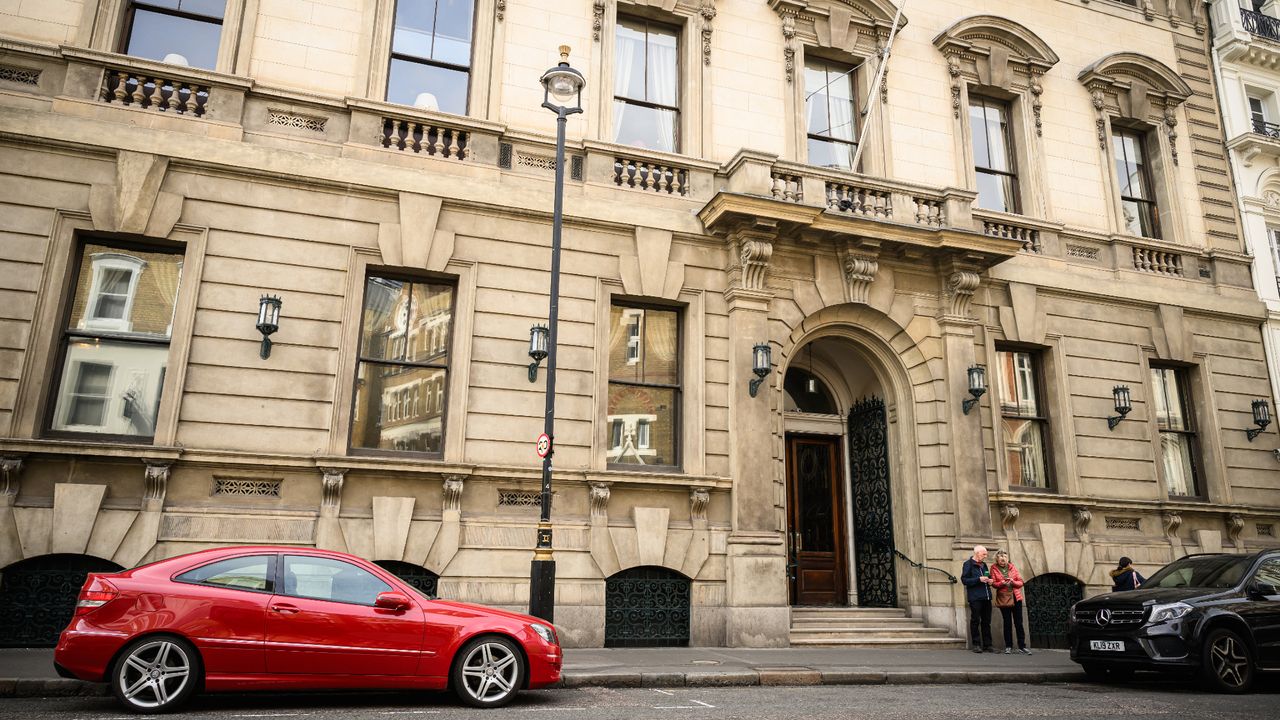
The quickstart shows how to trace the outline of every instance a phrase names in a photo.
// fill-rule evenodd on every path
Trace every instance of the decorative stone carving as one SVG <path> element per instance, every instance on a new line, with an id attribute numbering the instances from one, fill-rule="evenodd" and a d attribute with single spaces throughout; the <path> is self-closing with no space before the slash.
<path id="1" fill-rule="evenodd" d="M 495 0 L 495 12 L 497 21 L 503 22 L 506 8 L 506 0 Z"/>
<path id="2" fill-rule="evenodd" d="M 601 38 L 601 33 L 603 25 L 603 21 L 606 4 L 605 0 L 594 0 L 593 7 L 593 39 L 598 42 Z"/>
<path id="3" fill-rule="evenodd" d="M 980 284 L 980 276 L 975 271 L 959 270 L 952 273 L 948 279 L 946 295 L 949 302 L 949 314 L 958 317 L 969 317 L 973 295 Z"/>
<path id="4" fill-rule="evenodd" d="M 1077 536 L 1082 537 L 1087 534 L 1092 518 L 1091 510 L 1085 506 L 1077 506 L 1073 508 L 1073 524 Z"/>
<path id="5" fill-rule="evenodd" d="M 784 39 L 784 50 L 785 72 L 786 81 L 789 83 L 793 82 L 795 65 L 796 42 L 795 38 L 797 33 L 796 29 L 795 16 L 791 14 L 784 14 L 782 17 L 782 31 Z"/>
<path id="6" fill-rule="evenodd" d="M 144 500 L 149 501 L 163 501 L 167 491 L 167 483 L 171 473 L 172 461 L 160 461 L 144 459 L 145 467 L 145 477 Z"/>
<path id="7" fill-rule="evenodd" d="M 1043 92 L 1043 86 L 1041 82 L 1042 73 L 1038 72 L 1032 72 L 1029 90 L 1032 97 L 1032 101 L 1031 106 L 1033 111 L 1034 121 L 1037 136 L 1042 136 L 1042 107 L 1041 96 Z"/>
<path id="8" fill-rule="evenodd" d="M 711 40 L 713 28 L 712 22 L 717 13 L 715 6 L 714 0 L 703 0 L 699 11 L 702 18 L 702 26 L 701 30 L 702 44 L 702 52 L 704 61 L 704 65 L 710 65 L 711 59 Z"/>
<path id="9" fill-rule="evenodd" d="M 1002 526 L 1006 534 L 1013 533 L 1016 529 L 1016 522 L 1020 514 L 1020 510 L 1018 504 L 1011 502 L 1002 502 L 999 507 L 1000 509 Z"/>
<path id="10" fill-rule="evenodd" d="M 1240 537 L 1245 526 L 1245 521 L 1243 516 L 1238 513 L 1230 513 L 1226 519 L 1227 539 L 1233 545 L 1238 545 Z"/>
<path id="11" fill-rule="evenodd" d="M 894 18 L 893 7 L 878 0 L 768 0 L 768 4 L 781 18 L 784 41 L 784 58 L 787 64 L 786 78 L 790 83 L 794 78 L 794 58 L 798 43 L 831 51 L 853 64 L 865 61 L 876 55 L 888 39 Z"/>
<path id="12" fill-rule="evenodd" d="M 747 289 L 758 290 L 764 290 L 768 266 L 773 250 L 773 243 L 762 239 L 748 239 L 741 242 L 740 251 L 740 260 L 742 267 L 742 286 Z"/>
<path id="13" fill-rule="evenodd" d="M 874 251 L 869 252 L 853 248 L 846 248 L 841 257 L 846 293 L 846 302 L 864 304 L 868 302 L 869 291 L 879 269 L 877 256 Z"/>
<path id="14" fill-rule="evenodd" d="M 707 518 L 707 507 L 709 503 L 709 489 L 700 487 L 690 488 L 691 514 L 692 521 L 705 521 Z"/>
<path id="15" fill-rule="evenodd" d="M 1031 30 L 1009 19 L 992 15 L 975 15 L 958 21 L 934 38 L 933 43 L 946 58 L 948 73 L 950 77 L 953 113 L 956 118 L 961 118 L 961 91 L 966 83 L 988 87 L 997 87 L 1014 94 L 1029 94 L 1039 135 L 1041 126 L 1040 77 L 1060 61 L 1053 49 Z"/>
<path id="16" fill-rule="evenodd" d="M 341 492 L 347 470 L 343 468 L 334 468 L 322 467 L 318 469 L 322 474 L 322 509 L 329 509 L 335 512 L 340 507 L 341 499 Z"/>
<path id="17" fill-rule="evenodd" d="M 947 60 L 948 73 L 951 79 L 950 87 L 952 99 L 953 113 L 956 118 L 960 117 L 962 81 L 962 72 L 959 59 L 953 55 L 948 55 Z"/>
<path id="18" fill-rule="evenodd" d="M 1164 116 L 1164 124 L 1167 130 L 1172 162 L 1177 166 L 1179 162 L 1179 158 L 1177 148 L 1177 141 L 1178 135 L 1176 130 L 1177 126 L 1177 119 L 1175 109 L 1172 107 L 1166 106 Z"/>
<path id="19" fill-rule="evenodd" d="M 1182 523 L 1182 517 L 1179 511 L 1165 511 L 1162 515 L 1163 528 L 1166 538 L 1172 542 L 1178 542 L 1177 533 Z"/>
<path id="20" fill-rule="evenodd" d="M 611 494 L 611 484 L 603 482 L 590 482 L 589 497 L 590 515 L 593 519 L 596 518 L 607 519 L 608 505 Z"/>
<path id="21" fill-rule="evenodd" d="M 1280 209 L 1280 193 L 1275 190 L 1269 190 L 1263 193 L 1263 200 L 1266 205 L 1274 209 Z"/>
<path id="22" fill-rule="evenodd" d="M 1097 114 L 1096 122 L 1101 150 L 1106 150 L 1105 118 L 1109 116 L 1123 117 L 1155 125 L 1164 125 L 1172 133 L 1176 117 L 1170 119 L 1174 109 L 1192 95 L 1192 89 L 1179 74 L 1155 59 L 1133 52 L 1118 52 L 1105 56 L 1079 72 L 1078 79 L 1090 92 L 1093 106 Z M 1171 159 L 1176 162 L 1176 149 Z"/>
<path id="23" fill-rule="evenodd" d="M 445 475 L 442 488 L 443 504 L 443 510 L 448 511 L 461 511 L 461 500 L 464 488 L 465 475 Z"/>
<path id="24" fill-rule="evenodd" d="M 19 476 L 24 464 L 24 457 L 15 455 L 0 456 L 0 497 L 7 497 L 11 499 L 18 494 L 20 486 Z"/>
<path id="25" fill-rule="evenodd" d="M 1152 0 L 1143 0 L 1143 10 L 1144 18 L 1148 21 L 1154 20 L 1155 16 L 1155 8 Z"/>

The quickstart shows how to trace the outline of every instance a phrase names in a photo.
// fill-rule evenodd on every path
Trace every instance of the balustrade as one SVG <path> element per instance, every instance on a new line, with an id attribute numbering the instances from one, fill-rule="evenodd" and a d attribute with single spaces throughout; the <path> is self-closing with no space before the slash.
<path id="1" fill-rule="evenodd" d="M 122 70 L 111 69 L 106 72 L 100 98 L 103 102 L 197 117 L 204 116 L 209 98 L 209 87 L 200 84 L 170 80 L 159 76 Z"/>
<path id="2" fill-rule="evenodd" d="M 803 202 L 803 178 L 799 175 L 775 171 L 771 173 L 772 181 L 771 194 L 776 199 L 798 203 Z"/>
<path id="3" fill-rule="evenodd" d="M 891 193 L 887 191 L 865 187 L 844 182 L 827 181 L 826 185 L 827 207 L 861 216 L 887 219 L 892 216 L 893 209 Z"/>
<path id="4" fill-rule="evenodd" d="M 1034 253 L 1042 253 L 1042 248 L 1039 230 L 1032 228 L 1024 227 L 1007 222 L 988 220 L 982 221 L 984 235 L 1021 241 L 1024 251 Z"/>
<path id="5" fill-rule="evenodd" d="M 428 122 L 417 122 L 384 117 L 381 136 L 377 139 L 383 147 L 464 161 L 469 155 L 468 150 L 469 132 Z"/>
<path id="6" fill-rule="evenodd" d="M 687 169 L 667 164 L 617 156 L 614 161 L 614 181 L 616 185 L 635 189 L 684 197 L 689 194 L 688 175 Z"/>
<path id="7" fill-rule="evenodd" d="M 1132 247 L 1133 267 L 1139 271 L 1178 276 L 1180 277 L 1184 275 L 1181 255 L 1177 253 L 1140 247 Z"/>

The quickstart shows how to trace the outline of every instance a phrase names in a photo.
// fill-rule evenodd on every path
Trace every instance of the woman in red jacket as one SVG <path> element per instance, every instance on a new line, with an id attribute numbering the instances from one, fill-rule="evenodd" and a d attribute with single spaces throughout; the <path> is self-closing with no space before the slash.
<path id="1" fill-rule="evenodd" d="M 1005 648 L 1005 654 L 1012 654 L 1013 629 L 1016 628 L 1019 652 L 1029 656 L 1031 652 L 1027 647 L 1023 618 L 1024 595 L 1022 590 L 1024 583 L 1019 571 L 1010 561 L 1007 551 L 999 550 L 995 556 L 995 561 L 991 567 L 991 587 L 996 591 L 994 604 L 1000 611 L 1003 618 L 1003 629 Z"/>

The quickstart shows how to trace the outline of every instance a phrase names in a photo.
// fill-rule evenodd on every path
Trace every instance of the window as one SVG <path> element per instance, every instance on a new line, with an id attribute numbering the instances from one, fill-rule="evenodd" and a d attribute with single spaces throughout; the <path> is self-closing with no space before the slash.
<path id="1" fill-rule="evenodd" d="M 474 11 L 474 0 L 402 0 L 396 4 L 386 101 L 462 115 L 467 113 Z"/>
<path id="2" fill-rule="evenodd" d="M 607 422 L 610 428 L 610 446 L 607 451 L 607 462 L 617 464 L 675 467 L 678 463 L 679 404 L 681 400 L 680 371 L 679 311 L 670 309 L 631 307 L 613 305 L 611 312 Z M 632 356 L 632 327 L 636 328 L 633 361 Z"/>
<path id="3" fill-rule="evenodd" d="M 1268 235 L 1273 265 L 1273 271 L 1276 277 L 1277 288 L 1280 292 L 1280 230 L 1273 228 L 1268 228 Z"/>
<path id="4" fill-rule="evenodd" d="M 88 242 L 81 246 L 73 281 L 74 293 L 60 343 L 61 360 L 48 428 L 55 432 L 117 436 L 122 439 L 145 440 L 154 435 L 182 266 L 180 254 L 151 249 L 145 251 Z"/>
<path id="5" fill-rule="evenodd" d="M 970 95 L 970 121 L 976 180 L 978 194 L 977 207 L 1002 212 L 1019 213 L 1018 187 L 1009 126 L 1010 109 L 1009 104 L 987 98 Z"/>
<path id="6" fill-rule="evenodd" d="M 808 143 L 808 161 L 811 165 L 852 170 L 856 148 L 857 118 L 853 68 L 817 59 L 805 59 L 805 100 Z"/>
<path id="7" fill-rule="evenodd" d="M 1270 558 L 1263 562 L 1251 581 L 1268 586 L 1264 591 L 1269 595 L 1273 595 L 1280 592 L 1280 558 Z"/>
<path id="8" fill-rule="evenodd" d="M 677 152 L 679 148 L 679 87 L 678 30 L 645 20 L 618 17 L 614 68 L 615 84 L 614 111 L 615 141 L 622 144 L 668 152 Z"/>
<path id="9" fill-rule="evenodd" d="M 283 573 L 284 594 L 298 597 L 341 602 L 373 606 L 379 593 L 394 591 L 392 587 L 371 573 L 349 562 L 322 557 L 285 555 Z"/>
<path id="10" fill-rule="evenodd" d="M 1027 351 L 1011 350 L 997 350 L 997 379 L 1003 435 L 1007 454 L 1010 485 L 1045 489 L 1050 488 L 1046 445 L 1046 432 L 1047 420 L 1039 390 L 1038 355 Z"/>
<path id="11" fill-rule="evenodd" d="M 213 70 L 216 66 L 226 0 L 146 0 L 129 2 L 123 52 L 131 56 Z"/>
<path id="12" fill-rule="evenodd" d="M 1146 138 L 1145 133 L 1133 130 L 1116 128 L 1113 132 L 1113 144 L 1116 168 L 1120 189 L 1124 231 L 1136 236 L 1160 238 L 1159 217 L 1145 151 Z"/>
<path id="13" fill-rule="evenodd" d="M 351 442 L 353 448 L 441 453 L 444 427 L 444 389 L 448 374 L 449 359 L 447 342 L 435 349 L 424 339 L 434 332 L 447 336 L 451 331 L 453 304 L 453 286 L 434 282 L 408 281 L 372 276 L 367 279 L 357 372 Z M 419 393 L 429 399 L 424 408 L 412 401 L 412 393 Z"/>
<path id="14" fill-rule="evenodd" d="M 252 556 L 232 558 L 215 562 L 184 573 L 175 579 L 180 582 L 209 585 L 238 589 L 268 592 L 273 592 L 274 581 L 275 555 L 256 555 Z"/>
<path id="15" fill-rule="evenodd" d="M 1167 367 L 1152 367 L 1151 372 L 1156 419 L 1159 432 L 1160 455 L 1168 494 L 1172 496 L 1195 496 L 1199 494 L 1196 457 L 1196 436 L 1190 411 L 1187 375 L 1186 369 Z"/>

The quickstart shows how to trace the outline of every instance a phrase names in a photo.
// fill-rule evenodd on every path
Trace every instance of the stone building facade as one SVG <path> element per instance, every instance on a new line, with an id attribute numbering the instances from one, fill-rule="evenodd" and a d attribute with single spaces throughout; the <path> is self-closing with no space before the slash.
<path id="1" fill-rule="evenodd" d="M 1146 0 L 913 1 L 903 15 L 890 0 L 370 0 L 64 1 L 0 9 L 0 568 L 0 603 L 22 603 L 27 584 L 234 542 L 311 545 L 361 554 L 455 599 L 524 608 L 535 529 L 544 374 L 529 382 L 528 329 L 547 317 L 554 144 L 538 78 L 566 43 L 587 79 L 583 113 L 569 120 L 553 515 L 558 568 L 556 622 L 567 644 L 788 645 L 795 605 L 897 606 L 932 627 L 960 628 L 964 594 L 949 578 L 975 543 L 1009 548 L 1031 583 L 1033 633 L 1056 638 L 1071 598 L 1104 590 L 1121 554 L 1148 571 L 1184 553 L 1274 546 L 1280 508 L 1276 428 L 1247 440 L 1252 400 L 1276 396 L 1265 365 L 1263 306 L 1241 229 L 1210 62 L 1211 24 L 1200 3 Z M 256 321 L 261 294 L 280 295 L 284 306 L 270 356 L 262 359 Z M 771 348 L 771 370 L 754 390 L 753 346 Z M 880 83 L 878 57 L 893 35 L 892 59 Z"/>

